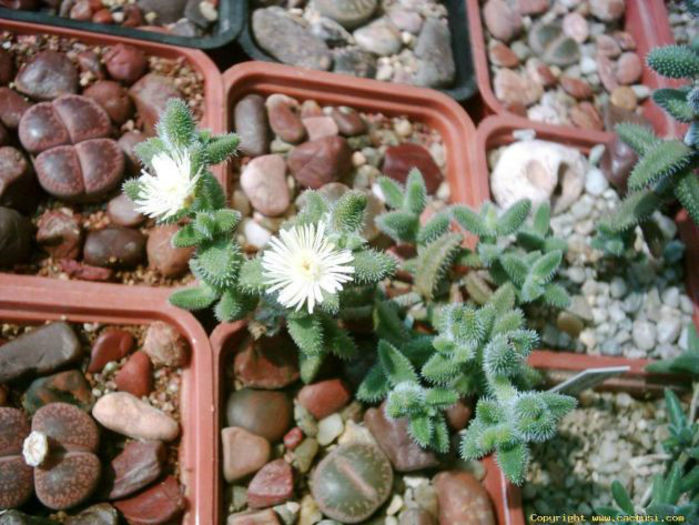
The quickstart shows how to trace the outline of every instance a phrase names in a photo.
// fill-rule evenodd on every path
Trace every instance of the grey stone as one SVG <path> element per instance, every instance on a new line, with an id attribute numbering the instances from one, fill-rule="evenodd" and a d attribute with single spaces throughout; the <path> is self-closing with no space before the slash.
<path id="1" fill-rule="evenodd" d="M 346 28 L 351 29 L 358 27 L 367 21 L 372 15 L 376 9 L 378 4 L 378 0 L 313 0 L 312 5 L 320 14 L 334 20 Z"/>
<path id="2" fill-rule="evenodd" d="M 651 323 L 647 321 L 637 321 L 633 325 L 633 331 L 632 333 L 634 342 L 639 349 L 647 351 L 651 350 L 654 346 L 656 342 L 656 327 Z"/>
<path id="3" fill-rule="evenodd" d="M 363 50 L 382 56 L 386 56 L 395 54 L 399 52 L 402 46 L 400 32 L 390 21 L 385 18 L 380 18 L 368 25 L 362 27 L 354 31 L 353 35 L 357 43 Z"/>
<path id="4" fill-rule="evenodd" d="M 5 383 L 29 374 L 44 375 L 77 361 L 82 355 L 82 347 L 74 331 L 66 322 L 56 322 L 36 329 L 20 336 L 0 347 L 0 383 Z"/>
<path id="5" fill-rule="evenodd" d="M 259 45 L 266 51 L 283 63 L 320 70 L 328 70 L 332 62 L 330 50 L 324 42 L 311 34 L 304 25 L 289 15 L 283 8 L 273 7 L 255 10 L 252 19 L 252 24 L 254 35 Z"/>
<path id="6" fill-rule="evenodd" d="M 348 47 L 344 48 L 338 48 L 333 50 L 333 72 L 351 75 L 364 78 L 374 78 L 376 74 L 377 64 L 376 59 L 374 55 L 357 47 Z"/>
<path id="7" fill-rule="evenodd" d="M 234 110 L 234 128 L 240 139 L 239 150 L 243 155 L 254 156 L 259 156 L 268 153 L 271 135 L 267 118 L 267 114 L 264 97 L 256 94 L 251 94 L 246 96 L 236 103 Z"/>
<path id="8" fill-rule="evenodd" d="M 434 18 L 428 18 L 424 23 L 415 48 L 415 56 L 419 58 L 419 66 L 414 80 L 416 85 L 431 87 L 445 87 L 453 84 L 456 68 L 451 46 L 451 36 L 448 26 L 444 23 Z"/>
<path id="9" fill-rule="evenodd" d="M 156 14 L 155 22 L 159 25 L 171 24 L 176 22 L 184 16 L 184 10 L 188 0 L 138 0 L 138 4 L 146 16 L 150 11 Z"/>

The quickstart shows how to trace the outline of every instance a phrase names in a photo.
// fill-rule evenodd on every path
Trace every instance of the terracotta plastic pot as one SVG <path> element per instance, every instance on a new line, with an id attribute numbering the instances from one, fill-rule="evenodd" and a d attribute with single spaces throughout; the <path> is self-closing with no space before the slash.
<path id="1" fill-rule="evenodd" d="M 225 111 L 224 118 L 224 130 L 233 130 L 232 112 L 238 100 L 251 93 L 266 95 L 281 93 L 302 100 L 312 99 L 321 104 L 349 106 L 359 111 L 381 113 L 390 116 L 404 116 L 414 121 L 421 122 L 438 131 L 442 137 L 446 153 L 446 177 L 451 189 L 451 201 L 476 204 L 488 197 L 487 180 L 475 176 L 469 172 L 470 163 L 473 159 L 475 128 L 465 111 L 450 97 L 432 90 L 297 68 L 273 63 L 247 62 L 228 69 L 223 76 Z M 232 174 L 230 168 L 222 182 L 230 196 Z"/>
<path id="2" fill-rule="evenodd" d="M 0 318 L 4 322 L 39 324 L 49 320 L 62 320 L 72 322 L 96 322 L 108 324 L 147 324 L 157 321 L 164 321 L 176 327 L 189 343 L 191 351 L 190 362 L 182 372 L 181 406 L 181 438 L 179 450 L 180 479 L 184 488 L 187 505 L 182 523 L 190 525 L 213 523 L 214 473 L 218 468 L 215 455 L 211 453 L 214 442 L 214 413 L 213 390 L 210 378 L 212 369 L 212 354 L 207 335 L 192 315 L 169 305 L 167 298 L 169 291 L 147 288 L 127 288 L 116 285 L 60 281 L 35 277 L 0 275 Z"/>
<path id="3" fill-rule="evenodd" d="M 223 428 L 225 415 L 221 407 L 226 395 L 226 385 L 222 382 L 225 378 L 226 364 L 232 362 L 232 357 L 239 348 L 243 340 L 248 336 L 245 322 L 220 323 L 211 334 L 210 339 L 213 352 L 214 366 L 215 416 L 216 421 L 220 424 L 217 429 Z M 495 508 L 499 525 L 508 525 L 523 524 L 525 521 L 512 521 L 512 519 L 521 515 L 521 497 L 518 489 L 507 482 L 492 456 L 483 459 L 486 474 L 482 484 L 488 492 Z M 215 523 L 223 523 L 224 518 L 222 506 L 223 498 L 223 483 L 220 468 L 216 468 L 215 477 L 215 482 L 218 489 L 214 491 L 215 503 L 215 508 L 219 514 Z M 216 430 L 216 449 L 220 457 L 220 430 Z"/>
<path id="4" fill-rule="evenodd" d="M 167 33 L 160 27 L 141 27 L 135 28 L 109 24 L 101 24 L 89 21 L 81 21 L 40 12 L 21 10 L 15 10 L 0 7 L 0 17 L 19 21 L 42 24 L 112 36 L 122 39 L 132 39 L 164 43 L 170 45 L 182 46 L 203 49 L 212 49 L 221 47 L 233 41 L 238 35 L 242 28 L 244 15 L 242 3 L 236 0 L 220 0 L 219 5 L 219 21 L 213 25 L 211 34 L 200 37 L 192 37 L 180 36 Z"/>
<path id="5" fill-rule="evenodd" d="M 626 0 L 625 30 L 633 36 L 637 44 L 636 52 L 643 58 L 654 47 L 674 44 L 674 38 L 668 20 L 668 12 L 663 0 Z M 485 32 L 480 10 L 480 0 L 465 0 L 467 5 L 467 15 L 470 28 L 471 46 L 478 87 L 487 111 L 498 114 L 509 114 L 502 103 L 496 98 L 492 87 Z M 662 136 L 679 136 L 682 132 L 683 126 L 664 113 L 652 100 L 648 99 L 643 103 L 643 114 L 653 125 L 657 133 Z M 645 63 L 641 82 L 652 89 L 677 86 L 677 82 L 658 76 Z M 583 137 L 602 137 L 604 133 L 596 131 L 574 128 Z"/>
<path id="6" fill-rule="evenodd" d="M 685 378 L 677 375 L 651 374 L 645 372 L 645 366 L 651 362 L 650 360 L 597 356 L 565 352 L 539 350 L 532 353 L 529 363 L 536 367 L 561 371 L 574 372 L 589 368 L 609 366 L 631 366 L 630 372 L 622 377 L 611 380 L 604 384 L 611 388 L 629 390 L 639 393 L 654 391 L 662 391 L 663 386 L 688 384 Z M 533 129 L 538 139 L 546 140 L 574 147 L 587 154 L 592 147 L 613 138 L 611 134 L 604 133 L 599 136 L 600 140 L 582 133 L 573 128 L 565 128 L 547 125 L 507 115 L 489 117 L 480 123 L 477 133 L 475 162 L 470 172 L 484 174 L 488 178 L 490 172 L 487 161 L 487 152 L 492 148 L 513 142 L 512 131 L 520 129 Z M 681 237 L 686 246 L 686 256 L 687 292 L 694 302 L 694 322 L 699 328 L 699 236 L 699 230 L 687 216 L 685 212 L 681 212 L 676 219 Z"/>
<path id="7" fill-rule="evenodd" d="M 204 98 L 203 115 L 199 125 L 202 129 L 210 129 L 215 133 L 220 133 L 221 127 L 222 90 L 220 73 L 211 59 L 201 51 L 176 47 L 159 43 L 126 38 L 120 36 L 95 33 L 62 27 L 56 27 L 0 18 L 0 31 L 10 31 L 17 34 L 27 35 L 36 34 L 47 34 L 77 40 L 94 45 L 107 45 L 126 44 L 139 48 L 148 55 L 172 59 L 184 58 L 202 77 L 204 82 Z M 214 174 L 220 179 L 223 168 L 218 166 L 214 168 Z"/>

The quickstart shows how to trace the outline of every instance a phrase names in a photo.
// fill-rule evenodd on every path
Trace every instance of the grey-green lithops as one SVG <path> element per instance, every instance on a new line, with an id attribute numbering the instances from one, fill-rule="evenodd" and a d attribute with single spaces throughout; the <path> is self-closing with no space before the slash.
<path id="1" fill-rule="evenodd" d="M 321 510 L 326 516 L 344 523 L 357 523 L 363 521 L 373 514 L 386 500 L 391 492 L 393 480 L 393 470 L 387 457 L 376 445 L 356 442 L 339 446 L 326 456 L 318 465 L 312 477 L 311 489 L 313 496 Z"/>

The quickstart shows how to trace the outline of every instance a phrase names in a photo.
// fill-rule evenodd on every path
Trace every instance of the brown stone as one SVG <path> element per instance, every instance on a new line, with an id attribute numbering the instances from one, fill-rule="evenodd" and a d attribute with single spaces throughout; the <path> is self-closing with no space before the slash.
<path id="1" fill-rule="evenodd" d="M 535 103 L 541 98 L 543 91 L 540 84 L 532 80 L 526 72 L 518 73 L 510 69 L 502 68 L 497 71 L 493 80 L 493 84 L 495 95 L 499 100 L 507 104 L 519 103 L 525 106 L 529 106 Z"/>
<path id="2" fill-rule="evenodd" d="M 483 7 L 482 14 L 487 28 L 494 38 L 507 42 L 516 36 L 522 30 L 522 18 L 518 11 L 507 2 L 500 0 L 488 0 Z"/>
<path id="3" fill-rule="evenodd" d="M 86 50 L 77 54 L 76 57 L 79 69 L 84 73 L 88 73 L 98 80 L 103 80 L 105 77 L 105 73 L 99 58 L 95 52 L 91 50 Z"/>
<path id="4" fill-rule="evenodd" d="M 112 280 L 114 276 L 114 271 L 108 268 L 103 268 L 90 265 L 71 259 L 61 259 L 59 262 L 61 269 L 67 276 L 74 279 L 98 282 L 104 282 Z"/>
<path id="5" fill-rule="evenodd" d="M 137 211 L 133 202 L 126 195 L 122 193 L 110 200 L 107 205 L 107 213 L 112 223 L 119 226 L 130 227 L 134 227 L 138 226 L 144 222 L 146 217 Z"/>
<path id="6" fill-rule="evenodd" d="M 144 352 L 138 351 L 132 354 L 116 375 L 114 380 L 118 390 L 128 392 L 137 397 L 147 396 L 153 390 L 153 369 L 149 358 Z"/>
<path id="7" fill-rule="evenodd" d="M 306 131 L 300 116 L 300 107 L 298 101 L 288 96 L 280 94 L 273 94 L 267 98 L 265 105 L 266 105 L 269 122 L 272 131 L 284 141 L 294 144 L 301 142 L 306 136 Z"/>
<path id="8" fill-rule="evenodd" d="M 464 471 L 441 472 L 434 478 L 433 482 L 437 492 L 439 503 L 439 525 L 496 525 L 495 517 L 490 499 L 487 492 L 474 476 Z"/>
<path id="9" fill-rule="evenodd" d="M 396 146 L 389 146 L 386 151 L 382 167 L 382 172 L 387 176 L 401 183 L 405 183 L 409 173 L 412 169 L 417 168 L 422 175 L 428 192 L 433 193 L 437 190 L 443 179 L 443 176 L 439 167 L 436 163 L 427 149 L 418 144 L 407 142 Z"/>
<path id="10" fill-rule="evenodd" d="M 338 106 L 340 107 L 333 108 L 330 114 L 337 124 L 340 134 L 344 136 L 353 136 L 362 134 L 366 132 L 366 124 L 358 112 L 351 108 L 344 106 Z"/>
<path id="11" fill-rule="evenodd" d="M 111 500 L 124 498 L 147 486 L 161 476 L 168 452 L 161 441 L 130 441 L 124 447 L 123 451 L 112 460 L 111 464 L 113 479 L 108 497 Z"/>
<path id="12" fill-rule="evenodd" d="M 125 83 L 129 85 L 134 83 L 146 73 L 148 66 L 147 58 L 142 50 L 129 45 L 117 44 L 108 50 L 103 58 L 107 70 L 111 77 L 116 80 Z"/>
<path id="13" fill-rule="evenodd" d="M 636 83 L 641 77 L 643 69 L 643 65 L 639 56 L 634 52 L 624 52 L 619 58 L 616 65 L 616 80 L 623 85 L 628 85 Z"/>
<path id="14" fill-rule="evenodd" d="M 141 169 L 141 162 L 135 152 L 135 146 L 148 138 L 145 134 L 137 130 L 133 130 L 125 133 L 119 138 L 118 143 L 125 156 L 125 173 L 132 175 L 137 175 Z"/>
<path id="15" fill-rule="evenodd" d="M 295 179 L 303 186 L 313 189 L 317 189 L 327 183 L 336 181 L 348 175 L 352 168 L 351 156 L 352 152 L 346 140 L 340 136 L 326 137 L 305 143 L 293 149 L 287 159 L 288 166 Z"/>
<path id="16" fill-rule="evenodd" d="M 473 413 L 473 409 L 471 403 L 463 400 L 459 400 L 453 405 L 447 409 L 446 414 L 447 422 L 452 429 L 458 431 L 464 429 L 467 425 L 471 418 Z"/>
<path id="17" fill-rule="evenodd" d="M 155 366 L 179 367 L 183 366 L 187 363 L 189 356 L 189 348 L 187 342 L 173 325 L 161 321 L 157 321 L 148 326 L 143 345 L 143 349 L 148 355 Z"/>
<path id="18" fill-rule="evenodd" d="M 331 379 L 312 384 L 306 385 L 298 392 L 298 402 L 312 414 L 315 418 L 319 420 L 342 409 L 351 400 L 351 392 L 341 379 Z"/>
<path id="19" fill-rule="evenodd" d="M 221 445 L 223 457 L 223 472 L 225 480 L 230 483 L 240 480 L 256 472 L 269 461 L 271 454 L 271 447 L 268 440 L 240 427 L 228 427 L 221 430 Z"/>
<path id="20" fill-rule="evenodd" d="M 146 239 L 143 234 L 138 230 L 115 226 L 88 233 L 84 246 L 84 259 L 87 264 L 114 269 L 127 269 L 134 268 L 144 260 Z"/>
<path id="21" fill-rule="evenodd" d="M 636 109 L 637 105 L 637 98 L 633 89 L 628 86 L 620 86 L 613 91 L 610 96 L 610 100 L 613 105 L 628 111 L 632 111 Z"/>
<path id="22" fill-rule="evenodd" d="M 55 402 L 66 402 L 80 407 L 85 410 L 89 410 L 93 401 L 91 388 L 80 370 L 69 370 L 34 380 L 25 392 L 22 402 L 22 406 L 28 413 L 33 414 L 41 407 Z"/>
<path id="23" fill-rule="evenodd" d="M 600 131 L 604 129 L 604 125 L 601 117 L 595 107 L 590 102 L 583 102 L 578 104 L 570 109 L 570 118 L 574 125 L 583 129 L 600 130 Z"/>
<path id="24" fill-rule="evenodd" d="M 80 255 L 82 248 L 83 233 L 80 220 L 72 211 L 66 208 L 59 210 L 48 210 L 41 215 L 38 222 L 38 228 L 36 238 L 38 244 L 51 256 L 57 259 L 64 258 L 73 259 L 77 259 Z"/>
<path id="25" fill-rule="evenodd" d="M 283 503 L 292 497 L 293 493 L 293 473 L 290 465 L 283 459 L 277 459 L 265 465 L 253 478 L 248 486 L 247 497 L 248 505 L 252 508 L 264 508 Z"/>
<path id="26" fill-rule="evenodd" d="M 249 511 L 233 514 L 228 516 L 226 524 L 229 525 L 280 525 L 280 522 L 274 510 L 270 508 L 265 510 L 253 511 Z"/>
<path id="27" fill-rule="evenodd" d="M 126 89 L 116 82 L 103 80 L 95 83 L 86 89 L 83 93 L 85 96 L 94 100 L 105 110 L 114 123 L 121 125 L 132 116 L 134 111 L 134 107 Z"/>
<path id="28" fill-rule="evenodd" d="M 188 269 L 188 264 L 190 259 L 194 252 L 195 247 L 183 248 L 175 247 L 172 243 L 172 238 L 180 228 L 174 224 L 157 226 L 149 232 L 146 248 L 149 267 L 154 269 L 166 278 L 175 278 L 184 274 Z"/>
<path id="29" fill-rule="evenodd" d="M 168 100 L 172 98 L 182 98 L 181 94 L 174 83 L 170 78 L 154 73 L 149 73 L 142 77 L 136 83 L 131 86 L 129 92 L 136 105 L 138 114 L 144 125 L 144 132 L 149 136 L 153 136 L 157 133 L 155 128 L 161 114 L 165 109 Z"/>
<path id="30" fill-rule="evenodd" d="M 113 504 L 123 515 L 129 525 L 146 525 L 165 524 L 175 521 L 183 512 L 185 503 L 179 483 L 173 476 L 168 476 L 160 483 L 128 499 L 117 501 Z"/>
<path id="31" fill-rule="evenodd" d="M 234 371 L 236 379 L 240 380 L 244 386 L 266 389 L 277 389 L 282 388 L 298 380 L 299 373 L 297 353 L 293 351 L 294 345 L 288 337 L 280 336 L 266 337 L 250 343 L 241 351 L 236 354 L 234 361 Z"/>
<path id="32" fill-rule="evenodd" d="M 490 46 L 488 50 L 490 61 L 494 64 L 498 66 L 511 68 L 519 65 L 519 59 L 515 53 L 507 46 L 499 41 Z"/>
<path id="33" fill-rule="evenodd" d="M 253 433 L 264 437 L 273 443 L 279 441 L 290 427 L 292 420 L 292 403 L 286 393 L 279 391 L 258 390 L 244 388 L 230 394 L 226 406 L 226 416 L 228 426 L 239 426 Z"/>
<path id="34" fill-rule="evenodd" d="M 415 443 L 408 431 L 408 420 L 404 418 L 394 420 L 386 417 L 384 410 L 385 403 L 378 408 L 371 408 L 364 414 L 364 422 L 376 440 L 380 447 L 388 457 L 396 470 L 400 472 L 409 472 L 437 466 L 439 462 L 434 453 L 423 449 Z"/>
<path id="35" fill-rule="evenodd" d="M 593 93 L 592 89 L 586 81 L 566 76 L 562 76 L 560 79 L 560 84 L 566 93 L 579 100 L 588 99 L 592 97 Z"/>
<path id="36" fill-rule="evenodd" d="M 129 332 L 125 330 L 111 328 L 101 332 L 93 344 L 91 351 L 91 356 L 87 371 L 91 373 L 100 372 L 107 363 L 111 361 L 119 361 L 133 350 L 135 343 L 134 336 Z"/>

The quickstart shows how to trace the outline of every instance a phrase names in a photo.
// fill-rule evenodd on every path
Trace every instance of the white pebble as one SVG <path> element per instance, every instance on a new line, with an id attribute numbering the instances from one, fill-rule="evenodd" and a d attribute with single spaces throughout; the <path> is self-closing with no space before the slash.
<path id="1" fill-rule="evenodd" d="M 318 422 L 318 432 L 316 439 L 321 446 L 326 446 L 333 442 L 338 437 L 341 435 L 344 429 L 344 424 L 341 415 L 338 413 L 334 413 Z"/>
<path id="2" fill-rule="evenodd" d="M 654 325 L 646 321 L 640 321 L 636 320 L 633 325 L 633 340 L 637 347 L 642 350 L 648 351 L 652 349 L 656 342 L 656 329 Z"/>
<path id="3" fill-rule="evenodd" d="M 403 507 L 403 500 L 401 496 L 396 493 L 392 498 L 386 510 L 386 514 L 389 516 L 393 516 L 397 514 Z"/>
<path id="4" fill-rule="evenodd" d="M 512 135 L 515 140 L 534 140 L 536 137 L 536 131 L 533 129 L 517 129 L 512 132 Z"/>
<path id="5" fill-rule="evenodd" d="M 595 196 L 600 196 L 605 190 L 609 188 L 609 183 L 602 171 L 596 168 L 592 168 L 586 173 L 585 188 L 586 192 Z"/>
<path id="6" fill-rule="evenodd" d="M 263 227 L 255 221 L 247 218 L 243 223 L 243 232 L 247 243 L 258 249 L 264 248 L 272 236 L 271 232 Z"/>

